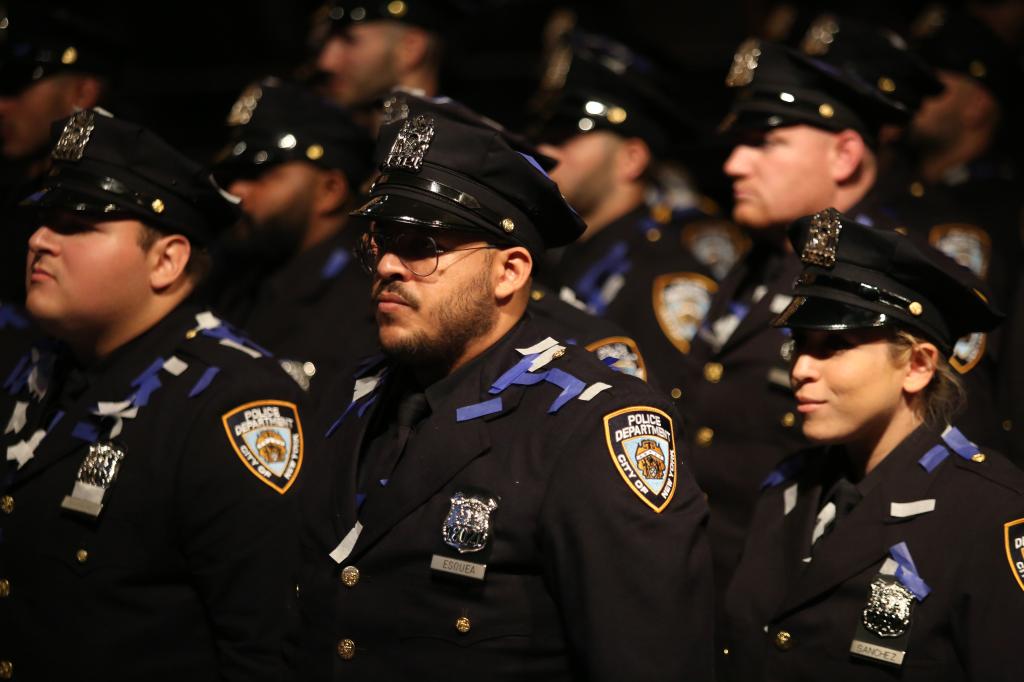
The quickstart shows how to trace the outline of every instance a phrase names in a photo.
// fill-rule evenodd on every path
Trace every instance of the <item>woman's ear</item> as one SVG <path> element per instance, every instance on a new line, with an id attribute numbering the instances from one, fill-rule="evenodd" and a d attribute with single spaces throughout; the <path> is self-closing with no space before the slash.
<path id="1" fill-rule="evenodd" d="M 906 374 L 903 381 L 903 390 L 911 395 L 918 394 L 926 388 L 934 376 L 939 359 L 939 351 L 933 343 L 922 342 L 914 345 L 911 349 L 906 368 Z"/>

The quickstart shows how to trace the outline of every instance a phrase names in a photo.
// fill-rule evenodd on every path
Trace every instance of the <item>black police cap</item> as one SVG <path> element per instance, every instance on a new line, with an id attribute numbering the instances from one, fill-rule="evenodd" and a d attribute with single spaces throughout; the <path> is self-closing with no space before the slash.
<path id="1" fill-rule="evenodd" d="M 29 13 L 3 16 L 5 39 L 0 46 L 0 96 L 14 96 L 36 82 L 60 73 L 84 73 L 102 77 L 108 77 L 114 70 L 114 61 L 110 47 L 114 42 L 113 37 L 83 16 L 72 15 L 66 9 L 55 9 L 41 14 Z"/>
<path id="2" fill-rule="evenodd" d="M 916 111 L 926 97 L 935 96 L 944 90 L 933 69 L 918 55 L 909 48 L 904 38 L 893 31 L 846 16 L 823 14 L 813 20 L 799 47 L 804 54 L 828 63 L 853 74 L 865 83 L 877 89 L 881 95 L 897 102 L 911 112 Z"/>
<path id="3" fill-rule="evenodd" d="M 609 37 L 575 29 L 566 33 L 549 56 L 536 106 L 538 122 L 534 136 L 545 141 L 558 143 L 572 136 L 593 130 L 608 130 L 624 136 L 642 138 L 657 156 L 669 155 L 681 139 L 694 137 L 696 126 L 668 95 L 672 87 L 666 70 L 652 59 Z"/>
<path id="4" fill-rule="evenodd" d="M 877 327 L 896 327 L 917 333 L 933 342 L 947 357 L 951 356 L 957 339 L 971 332 L 987 331 L 995 327 L 1004 316 L 991 303 L 982 283 L 971 272 L 929 245 L 897 232 L 863 225 L 831 209 L 795 221 L 789 228 L 789 238 L 805 266 L 793 289 L 795 297 L 789 306 L 773 321 L 773 325 L 794 328 L 837 330 Z"/>
<path id="5" fill-rule="evenodd" d="M 909 112 L 905 106 L 883 95 L 856 75 L 778 44 L 751 39 L 742 44 L 734 56 L 725 84 L 736 90 L 730 113 L 720 127 L 720 132 L 738 132 L 804 124 L 835 132 L 853 128 L 873 144 L 881 126 L 886 123 L 905 124 L 909 119 Z"/>
<path id="6" fill-rule="evenodd" d="M 437 229 L 454 229 L 480 232 L 498 242 L 525 246 L 536 258 L 544 249 L 569 244 L 582 234 L 586 225 L 560 194 L 556 184 L 547 176 L 542 163 L 550 163 L 550 159 L 539 160 L 523 142 L 494 123 L 447 99 L 430 99 L 407 96 L 401 116 L 382 126 L 375 155 L 382 172 L 370 190 L 368 202 L 352 214 L 376 220 L 401 223 Z"/>
<path id="7" fill-rule="evenodd" d="M 393 20 L 419 27 L 443 35 L 456 21 L 459 16 L 460 4 L 452 0 L 331 0 L 320 7 L 313 22 L 325 24 L 326 32 L 341 32 L 351 25 L 381 20 Z"/>
<path id="8" fill-rule="evenodd" d="M 958 73 L 972 78 L 988 89 L 1003 106 L 1016 110 L 1020 109 L 1021 85 L 1024 80 L 1024 75 L 1014 55 L 986 25 L 966 12 L 950 12 L 936 7 L 918 20 L 916 48 L 923 58 L 936 69 Z"/>
<path id="9" fill-rule="evenodd" d="M 214 171 L 218 181 L 225 185 L 240 177 L 254 177 L 275 165 L 290 161 L 305 161 L 323 168 L 341 170 L 352 188 L 358 188 L 371 172 L 373 141 L 364 128 L 355 124 L 344 109 L 296 84 L 281 81 L 275 78 L 268 78 L 246 88 L 232 107 L 228 119 L 231 130 L 230 140 L 216 157 Z"/>
<path id="10" fill-rule="evenodd" d="M 239 218 L 238 199 L 223 191 L 208 172 L 143 126 L 113 117 L 101 110 L 84 110 L 54 124 L 53 129 L 56 142 L 52 152 L 52 167 L 39 189 L 21 202 L 20 206 L 30 210 L 53 209 L 99 216 L 130 216 L 158 230 L 180 232 L 200 244 L 210 243 L 220 231 L 234 223 Z"/>

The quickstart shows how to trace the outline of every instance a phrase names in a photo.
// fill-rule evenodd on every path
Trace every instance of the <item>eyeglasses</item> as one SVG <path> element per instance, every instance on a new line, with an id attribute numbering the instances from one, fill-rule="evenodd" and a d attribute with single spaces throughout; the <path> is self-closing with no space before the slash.
<path id="1" fill-rule="evenodd" d="M 386 253 L 392 253 L 397 257 L 404 267 L 418 277 L 426 277 L 434 273 L 438 268 L 440 255 L 446 253 L 487 249 L 498 249 L 502 247 L 492 244 L 460 248 L 445 248 L 438 245 L 434 237 L 414 231 L 392 233 L 386 232 L 364 232 L 354 251 L 363 269 L 369 274 L 374 274 L 380 261 Z"/>

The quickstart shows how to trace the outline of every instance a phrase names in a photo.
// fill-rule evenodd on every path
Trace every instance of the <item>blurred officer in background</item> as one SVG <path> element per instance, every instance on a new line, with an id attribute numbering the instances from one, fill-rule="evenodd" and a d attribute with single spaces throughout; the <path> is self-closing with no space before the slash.
<path id="1" fill-rule="evenodd" d="M 278 680 L 284 673 L 283 642 L 294 592 L 293 564 L 297 540 L 294 498 L 304 452 L 299 389 L 259 347 L 187 300 L 210 267 L 206 247 L 238 217 L 236 206 L 204 170 L 143 127 L 87 109 L 58 124 L 52 169 L 40 189 L 23 201 L 39 226 L 29 240 L 26 309 L 52 338 L 18 360 L 5 357 L 3 407 L 10 416 L 4 437 L 6 460 L 0 472 L 0 672 L 4 679 L 203 680 Z"/>
<path id="2" fill-rule="evenodd" d="M 347 227 L 348 213 L 360 202 L 360 188 L 371 171 L 372 139 L 339 107 L 297 85 L 269 78 L 246 89 L 232 108 L 228 121 L 232 136 L 215 163 L 214 172 L 221 185 L 240 198 L 244 218 L 227 245 L 210 295 L 218 311 L 279 357 L 288 372 L 306 388 L 315 383 L 316 375 L 355 361 L 376 349 L 376 332 L 366 291 L 367 278 L 351 257 L 357 238 Z"/>
<path id="3" fill-rule="evenodd" d="M 103 104 L 113 68 L 108 40 L 86 18 L 61 10 L 29 11 L 9 15 L 2 11 L 5 26 L 0 43 L 0 156 L 3 160 L 0 193 L 0 208 L 4 211 L 0 265 L 0 300 L 22 302 L 25 294 L 23 272 L 26 241 L 32 229 L 17 222 L 9 211 L 49 168 L 50 128 L 54 121 L 65 118 L 78 110 Z"/>
<path id="4" fill-rule="evenodd" d="M 301 679 L 395 680 L 484 676 L 492 680 L 712 679 L 710 562 L 703 534 L 706 514 L 703 498 L 676 452 L 675 410 L 640 380 L 610 371 L 590 353 L 551 337 L 527 310 L 533 262 L 548 248 L 566 245 L 581 234 L 585 226 L 538 164 L 498 129 L 467 122 L 409 101 L 408 118 L 385 126 L 378 145 L 382 174 L 359 213 L 370 221 L 360 258 L 375 275 L 372 287 L 384 356 L 368 362 L 354 380 L 339 375 L 337 389 L 350 403 L 327 398 L 318 428 L 326 427 L 329 470 L 312 477 L 319 483 L 305 506 L 310 554 L 300 592 L 306 627 L 300 638 Z M 623 626 L 640 649 L 623 656 Z"/>
<path id="5" fill-rule="evenodd" d="M 738 228 L 708 215 L 710 201 L 699 196 L 688 183 L 666 183 L 670 169 L 678 176 L 679 167 L 670 160 L 678 151 L 681 138 L 694 136 L 694 126 L 667 94 L 672 90 L 663 72 L 648 58 L 604 36 L 575 29 L 565 34 L 550 57 L 545 82 L 539 94 L 537 136 L 546 143 L 541 148 L 559 162 L 550 174 L 563 194 L 588 225 L 582 239 L 553 254 L 541 275 L 568 301 L 619 324 L 643 347 L 649 374 L 665 393 L 676 384 L 678 355 L 686 352 L 717 285 L 714 277 L 724 275 L 742 252 L 745 242 Z M 677 387 L 670 392 L 678 399 Z"/>
<path id="6" fill-rule="evenodd" d="M 956 339 L 970 332 L 990 330 L 1001 320 L 976 276 L 927 245 L 895 232 L 861 225 L 831 209 L 796 222 L 789 234 L 804 266 L 794 288 L 794 300 L 774 323 L 793 329 L 791 379 L 803 418 L 802 430 L 815 447 L 788 458 L 767 480 L 726 602 L 731 633 L 721 665 L 724 680 L 986 680 L 1015 680 L 1019 625 L 1024 613 L 1024 475 L 999 454 L 973 444 L 955 425 L 955 409 L 964 392 L 949 361 Z"/>
<path id="7" fill-rule="evenodd" d="M 391 107 L 388 98 L 396 88 L 418 95 L 433 96 L 438 94 L 445 30 L 460 20 L 461 12 L 454 3 L 444 0 L 332 0 L 318 9 L 313 19 L 313 41 L 320 45 L 316 62 L 323 93 L 353 111 L 375 135 L 380 123 L 381 109 Z"/>

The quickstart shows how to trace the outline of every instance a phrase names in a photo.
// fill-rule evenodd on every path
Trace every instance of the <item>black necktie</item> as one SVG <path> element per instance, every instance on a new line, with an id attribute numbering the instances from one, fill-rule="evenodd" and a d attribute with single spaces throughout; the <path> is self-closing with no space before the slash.
<path id="1" fill-rule="evenodd" d="M 429 405 L 423 393 L 411 393 L 405 395 L 400 401 L 396 411 L 396 422 L 373 439 L 367 448 L 365 460 L 362 464 L 359 474 L 359 491 L 368 495 L 375 482 L 386 482 L 392 477 L 410 436 L 418 423 L 429 413 Z"/>
<path id="2" fill-rule="evenodd" d="M 849 514 L 862 499 L 862 495 L 857 486 L 846 478 L 842 477 L 834 484 L 825 498 L 826 502 L 819 513 L 812 544 L 816 544 L 821 538 L 835 528 L 841 518 Z"/>

